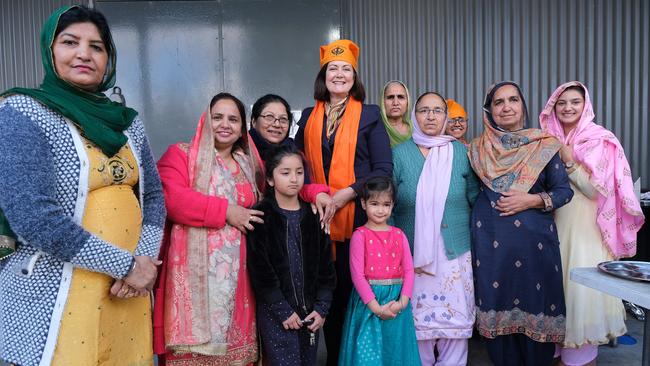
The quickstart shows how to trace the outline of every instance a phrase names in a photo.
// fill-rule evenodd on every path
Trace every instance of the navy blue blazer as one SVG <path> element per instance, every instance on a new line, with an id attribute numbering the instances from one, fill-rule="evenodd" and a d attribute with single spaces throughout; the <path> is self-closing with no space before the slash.
<path id="1" fill-rule="evenodd" d="M 349 186 L 354 189 L 358 196 L 365 181 L 369 178 L 379 176 L 392 177 L 393 168 L 392 155 L 389 138 L 380 116 L 379 106 L 363 104 L 361 114 L 356 146 L 354 164 L 355 182 Z M 336 130 L 328 142 L 325 131 L 326 127 L 326 115 L 323 122 L 322 144 L 322 153 L 323 165 L 326 179 L 328 179 L 332 159 L 334 144 L 336 137 Z M 307 121 L 314 107 L 303 109 L 301 117 L 298 123 L 299 129 L 295 137 L 295 142 L 299 149 L 304 151 L 304 133 Z M 361 207 L 358 197 L 357 204 L 355 211 L 355 228 L 364 224 L 366 219 L 365 214 Z"/>

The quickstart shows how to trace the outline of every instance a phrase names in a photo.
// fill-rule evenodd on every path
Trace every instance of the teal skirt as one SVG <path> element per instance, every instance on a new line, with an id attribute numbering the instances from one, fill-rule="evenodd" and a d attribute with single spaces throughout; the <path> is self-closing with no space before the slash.
<path id="1" fill-rule="evenodd" d="M 410 303 L 396 318 L 389 320 L 383 320 L 373 314 L 363 302 L 357 292 L 353 288 L 347 310 L 343 330 L 339 361 L 339 366 L 362 366 L 367 365 L 371 366 L 408 365 L 421 366 L 415 333 L 414 323 Z M 376 299 L 382 305 L 394 300 L 399 300 L 401 292 L 402 283 L 387 285 L 375 284 L 371 286 Z"/>

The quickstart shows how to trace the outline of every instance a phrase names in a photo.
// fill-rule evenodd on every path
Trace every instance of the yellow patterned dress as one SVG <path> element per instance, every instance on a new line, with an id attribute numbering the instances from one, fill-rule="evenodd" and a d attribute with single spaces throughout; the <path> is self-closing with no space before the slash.
<path id="1" fill-rule="evenodd" d="M 73 274 L 52 365 L 78 365 L 82 366 L 99 365 L 106 366 L 153 365 L 152 345 L 151 306 L 149 297 L 136 297 L 128 299 L 121 299 L 111 296 L 109 290 L 115 280 L 104 274 L 75 268 Z M 88 231 L 102 239 L 124 249 L 133 252 L 137 245 L 141 231 L 142 217 L 139 202 L 134 190 L 139 180 L 139 172 L 137 162 L 131 150 L 127 144 L 114 156 L 109 158 L 92 142 L 83 140 L 90 165 L 88 195 L 82 225 Z"/>

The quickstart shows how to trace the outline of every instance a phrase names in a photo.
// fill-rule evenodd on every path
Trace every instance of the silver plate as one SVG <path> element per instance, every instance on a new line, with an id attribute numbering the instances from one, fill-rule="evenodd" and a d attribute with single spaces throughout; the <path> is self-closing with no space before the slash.
<path id="1" fill-rule="evenodd" d="M 597 264 L 598 269 L 604 272 L 621 278 L 639 281 L 650 282 L 650 262 L 632 261 L 608 261 Z"/>

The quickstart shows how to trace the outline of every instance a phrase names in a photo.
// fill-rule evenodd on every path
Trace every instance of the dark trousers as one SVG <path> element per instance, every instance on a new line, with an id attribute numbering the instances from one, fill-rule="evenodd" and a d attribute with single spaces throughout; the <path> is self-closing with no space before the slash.
<path id="1" fill-rule="evenodd" d="M 304 326 L 298 330 L 285 330 L 281 323 L 286 319 L 279 319 L 277 314 L 273 311 L 269 305 L 259 302 L 257 308 L 257 323 L 262 343 L 262 353 L 263 365 L 268 366 L 311 366 L 316 365 L 317 359 L 318 333 L 313 334 Z"/>
<path id="2" fill-rule="evenodd" d="M 548 342 L 544 343 L 534 341 L 523 334 L 512 334 L 510 335 L 498 336 L 494 339 L 487 339 L 486 345 L 489 356 L 492 362 L 497 366 L 548 366 L 552 364 L 555 351 L 555 343 Z"/>
<path id="3" fill-rule="evenodd" d="M 327 366 L 336 366 L 338 362 L 342 331 L 347 307 L 352 288 L 352 284 L 349 263 L 349 241 L 342 243 L 335 243 L 336 247 L 336 260 L 334 263 L 336 271 L 337 281 L 336 289 L 334 290 L 332 304 L 323 329 L 327 351 Z"/>

